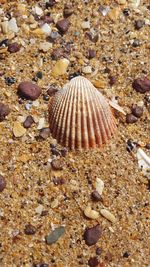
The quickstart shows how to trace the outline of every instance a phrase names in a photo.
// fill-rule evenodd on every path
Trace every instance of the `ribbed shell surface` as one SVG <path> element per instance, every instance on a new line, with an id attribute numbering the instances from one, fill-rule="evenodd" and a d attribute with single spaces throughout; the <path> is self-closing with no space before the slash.
<path id="1" fill-rule="evenodd" d="M 50 130 L 54 138 L 61 144 L 72 149 L 79 149 L 84 148 L 86 149 L 99 147 L 103 144 L 107 142 L 115 132 L 116 126 L 115 119 L 111 111 L 111 109 L 107 100 L 87 79 L 81 76 L 79 76 L 74 78 L 62 88 L 59 92 L 55 94 L 50 103 L 49 110 L 49 120 Z"/>

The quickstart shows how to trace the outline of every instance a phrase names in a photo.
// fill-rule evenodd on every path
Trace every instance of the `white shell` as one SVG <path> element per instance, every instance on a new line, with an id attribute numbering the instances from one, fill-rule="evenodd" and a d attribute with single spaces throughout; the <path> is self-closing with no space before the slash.
<path id="1" fill-rule="evenodd" d="M 107 100 L 87 79 L 81 76 L 79 76 L 74 78 L 68 83 L 58 92 L 55 95 L 52 99 L 50 103 L 49 110 L 49 118 L 50 130 L 54 138 L 61 144 L 71 149 L 92 148 L 100 147 L 102 144 L 107 142 L 115 132 L 116 126 L 115 119 L 112 113 L 111 109 Z"/>

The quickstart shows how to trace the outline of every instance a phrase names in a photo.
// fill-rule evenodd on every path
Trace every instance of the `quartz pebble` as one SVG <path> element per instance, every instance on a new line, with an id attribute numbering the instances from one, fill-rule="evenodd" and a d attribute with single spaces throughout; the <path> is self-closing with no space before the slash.
<path id="1" fill-rule="evenodd" d="M 10 110 L 8 106 L 9 105 L 3 104 L 5 103 L 0 103 L 0 121 L 1 123 L 10 112 Z"/>
<path id="2" fill-rule="evenodd" d="M 133 81 L 132 85 L 133 89 L 134 89 L 138 92 L 143 93 L 143 94 L 150 91 L 150 79 L 149 79 L 146 77 L 142 78 L 138 78 Z"/>
<path id="3" fill-rule="evenodd" d="M 6 187 L 6 181 L 4 177 L 0 174 L 0 192 L 2 192 Z"/>
<path id="4" fill-rule="evenodd" d="M 69 22 L 67 19 L 61 19 L 63 20 L 59 20 L 56 25 L 57 29 L 62 33 L 64 33 L 62 34 L 66 33 L 69 28 L 70 23 Z"/>
<path id="5" fill-rule="evenodd" d="M 105 217 L 105 218 L 113 223 L 117 222 L 116 221 L 116 219 L 114 215 L 109 211 L 105 209 L 101 209 L 100 212 L 103 217 Z"/>
<path id="6" fill-rule="evenodd" d="M 26 128 L 30 128 L 31 126 L 34 122 L 34 120 L 32 116 L 30 114 L 29 117 L 28 115 L 23 123 L 23 127 Z"/>
<path id="7" fill-rule="evenodd" d="M 46 238 L 46 242 L 49 246 L 50 245 L 54 243 L 58 241 L 57 240 L 65 233 L 65 227 L 63 226 L 61 226 L 59 227 L 54 230 L 47 236 L 46 236 L 45 240 Z"/>
<path id="8" fill-rule="evenodd" d="M 40 129 L 44 128 L 45 124 L 45 118 L 40 118 L 39 121 L 37 128 L 38 130 L 42 130 Z"/>
<path id="9" fill-rule="evenodd" d="M 19 29 L 17 25 L 16 19 L 15 18 L 11 18 L 8 22 L 8 26 L 9 30 L 10 30 L 15 33 L 16 33 L 20 30 Z"/>
<path id="10" fill-rule="evenodd" d="M 43 24 L 41 28 L 42 30 L 45 34 L 46 36 L 47 34 L 47 36 L 51 34 L 51 28 L 49 24 L 45 23 L 46 24 Z"/>
<path id="11" fill-rule="evenodd" d="M 99 212 L 98 212 L 94 210 L 92 210 L 90 206 L 87 206 L 84 211 L 85 216 L 91 219 L 98 219 L 99 215 Z"/>
<path id="12" fill-rule="evenodd" d="M 28 81 L 24 81 L 20 83 L 18 87 L 18 93 L 20 97 L 27 98 L 25 99 L 35 100 L 40 96 L 41 92 L 41 88 L 37 85 L 32 83 L 33 82 Z"/>
<path id="13" fill-rule="evenodd" d="M 48 128 L 42 128 L 40 131 L 39 135 L 42 139 L 46 140 L 50 135 L 50 129 Z"/>
<path id="14" fill-rule="evenodd" d="M 82 68 L 82 72 L 85 74 L 89 74 L 92 73 L 92 69 L 91 66 L 86 66 Z"/>
<path id="15" fill-rule="evenodd" d="M 90 29 L 90 22 L 88 21 L 83 21 L 81 24 L 82 29 Z"/>
<path id="16" fill-rule="evenodd" d="M 102 229 L 100 225 L 98 224 L 90 228 L 86 228 L 85 232 L 84 233 L 84 237 L 85 243 L 89 246 L 91 246 L 97 243 L 102 234 Z"/>
<path id="17" fill-rule="evenodd" d="M 132 114 L 127 114 L 126 117 L 126 123 L 132 124 L 133 123 L 137 122 L 138 118 L 137 120 L 137 117 Z"/>
<path id="18" fill-rule="evenodd" d="M 8 51 L 11 53 L 15 53 L 19 51 L 21 46 L 16 42 L 9 44 L 8 47 Z"/>
<path id="19" fill-rule="evenodd" d="M 69 64 L 69 60 L 65 58 L 58 60 L 54 66 L 52 70 L 52 75 L 55 76 L 64 75 L 66 72 Z"/>
<path id="20" fill-rule="evenodd" d="M 51 47 L 52 49 L 52 44 L 48 42 L 42 42 L 44 43 L 40 43 L 39 48 L 39 50 L 45 53 L 46 52 L 50 50 Z"/>
<path id="21" fill-rule="evenodd" d="M 22 126 L 20 122 L 16 121 L 13 126 L 13 133 L 15 137 L 19 137 L 23 136 L 26 132 L 26 129 Z"/>

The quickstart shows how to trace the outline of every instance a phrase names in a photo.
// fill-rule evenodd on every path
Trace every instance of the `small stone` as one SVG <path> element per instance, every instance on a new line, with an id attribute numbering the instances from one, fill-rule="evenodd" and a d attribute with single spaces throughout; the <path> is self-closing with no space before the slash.
<path id="1" fill-rule="evenodd" d="M 30 128 L 31 126 L 34 122 L 34 120 L 32 116 L 30 114 L 29 117 L 28 115 L 23 123 L 23 127 L 26 128 Z"/>
<path id="2" fill-rule="evenodd" d="M 96 211 L 91 209 L 92 208 L 88 205 L 84 210 L 84 214 L 87 218 L 94 219 L 98 219 L 99 215 L 99 212 Z"/>
<path id="3" fill-rule="evenodd" d="M 66 156 L 68 152 L 67 148 L 62 148 L 60 151 L 62 156 L 65 157 Z"/>
<path id="4" fill-rule="evenodd" d="M 50 135 L 50 129 L 48 128 L 42 128 L 40 131 L 39 135 L 42 139 L 46 140 Z"/>
<path id="5" fill-rule="evenodd" d="M 52 70 L 52 75 L 55 76 L 64 75 L 66 73 L 69 63 L 70 63 L 68 59 L 64 58 L 59 60 L 58 60 L 54 66 Z"/>
<path id="6" fill-rule="evenodd" d="M 94 267 L 98 266 L 99 262 L 97 258 L 98 257 L 92 257 L 88 260 L 88 264 L 90 267 Z"/>
<path id="7" fill-rule="evenodd" d="M 0 47 L 7 47 L 9 45 L 9 41 L 7 37 L 5 40 L 4 38 L 1 42 L 0 40 Z"/>
<path id="8" fill-rule="evenodd" d="M 98 223 L 96 226 L 89 228 L 86 229 L 84 233 L 84 237 L 85 243 L 89 246 L 91 246 L 97 243 L 102 234 L 102 230 L 100 225 Z"/>
<path id="9" fill-rule="evenodd" d="M 6 187 L 6 182 L 5 178 L 1 175 L 0 176 L 0 192 L 2 192 Z"/>
<path id="10" fill-rule="evenodd" d="M 23 136 L 26 132 L 26 129 L 22 126 L 20 122 L 16 121 L 13 126 L 13 133 L 15 137 L 19 137 Z"/>
<path id="11" fill-rule="evenodd" d="M 8 47 L 8 51 L 11 53 L 15 53 L 19 51 L 21 46 L 16 42 L 9 44 Z"/>
<path id="12" fill-rule="evenodd" d="M 108 6 L 103 6 L 101 5 L 98 9 L 99 12 L 104 16 L 106 16 L 108 13 L 110 9 L 110 7 Z"/>
<path id="13" fill-rule="evenodd" d="M 96 180 L 96 190 L 101 196 L 104 189 L 104 183 L 101 179 L 97 177 Z"/>
<path id="14" fill-rule="evenodd" d="M 36 213 L 40 215 L 41 215 L 42 212 L 44 208 L 44 206 L 40 204 L 35 210 Z"/>
<path id="15" fill-rule="evenodd" d="M 51 49 L 49 48 L 52 48 L 52 44 L 48 42 L 42 42 L 44 43 L 40 43 L 39 48 L 39 50 L 43 52 L 46 52 Z"/>
<path id="16" fill-rule="evenodd" d="M 38 79 L 42 79 L 43 78 L 43 74 L 42 71 L 38 71 L 36 74 L 36 76 Z"/>
<path id="17" fill-rule="evenodd" d="M 90 66 L 86 66 L 82 68 L 82 72 L 85 74 L 89 74 L 92 73 L 92 67 Z"/>
<path id="18" fill-rule="evenodd" d="M 65 227 L 63 226 L 61 226 L 59 227 L 54 230 L 47 236 L 46 236 L 45 240 L 46 238 L 46 242 L 49 246 L 50 245 L 54 243 L 58 241 L 57 240 L 65 233 Z"/>
<path id="19" fill-rule="evenodd" d="M 146 144 L 145 148 L 150 150 L 150 144 Z"/>
<path id="20" fill-rule="evenodd" d="M 1 123 L 10 112 L 10 110 L 7 104 L 6 106 L 4 103 L 0 103 L 0 121 Z"/>
<path id="21" fill-rule="evenodd" d="M 54 94 L 57 93 L 58 91 L 58 89 L 53 86 L 49 86 L 51 87 L 47 90 L 47 94 L 50 96 L 56 95 Z"/>
<path id="22" fill-rule="evenodd" d="M 58 159 L 54 159 L 53 161 L 52 159 L 51 165 L 54 170 L 62 170 L 63 168 L 63 162 L 62 161 Z"/>
<path id="23" fill-rule="evenodd" d="M 47 10 L 49 7 L 53 7 L 56 3 L 56 1 L 54 0 L 50 0 L 46 2 L 46 6 Z"/>
<path id="24" fill-rule="evenodd" d="M 68 20 L 66 19 L 61 19 L 63 20 L 59 20 L 56 25 L 56 26 L 59 31 L 64 34 L 65 33 L 68 31 L 70 24 Z"/>
<path id="25" fill-rule="evenodd" d="M 116 221 L 116 218 L 115 217 L 112 213 L 105 209 L 101 209 L 100 211 L 101 215 L 105 217 L 105 218 L 113 223 L 117 222 Z"/>
<path id="26" fill-rule="evenodd" d="M 128 251 L 124 252 L 123 257 L 126 258 L 127 258 L 131 255 L 127 252 Z"/>
<path id="27" fill-rule="evenodd" d="M 137 116 L 136 118 L 133 114 L 127 114 L 126 117 L 126 123 L 133 123 L 137 122 L 138 118 L 137 120 Z"/>
<path id="28" fill-rule="evenodd" d="M 140 41 L 138 39 L 134 39 L 132 45 L 133 47 L 137 47 L 140 46 Z"/>
<path id="29" fill-rule="evenodd" d="M 63 14 L 65 18 L 66 16 L 66 18 L 72 15 L 74 12 L 73 5 L 72 7 L 71 3 L 67 4 L 64 6 Z"/>
<path id="30" fill-rule="evenodd" d="M 61 155 L 61 152 L 56 148 L 51 148 L 51 151 L 52 155 L 59 156 Z"/>
<path id="31" fill-rule="evenodd" d="M 84 29 L 90 29 L 90 21 L 83 21 L 81 24 L 81 28 Z"/>
<path id="32" fill-rule="evenodd" d="M 23 81 L 25 82 L 21 82 L 18 87 L 18 93 L 20 96 L 21 97 L 32 100 L 36 100 L 40 95 L 41 93 L 41 89 L 38 85 L 31 83 L 33 82 L 27 81 Z"/>
<path id="33" fill-rule="evenodd" d="M 43 13 L 42 7 L 41 9 L 39 6 L 36 6 L 32 8 L 35 14 L 38 14 L 36 15 L 41 16 Z"/>
<path id="34" fill-rule="evenodd" d="M 63 58 L 64 53 L 64 49 L 60 47 L 55 49 L 54 49 L 51 54 L 51 58 L 54 60 L 57 60 L 61 58 L 62 56 Z"/>
<path id="35" fill-rule="evenodd" d="M 36 229 L 33 225 L 29 224 L 28 224 L 26 225 L 25 226 L 24 233 L 27 235 L 34 235 L 36 233 Z"/>
<path id="36" fill-rule="evenodd" d="M 42 130 L 40 129 L 44 128 L 45 124 L 45 118 L 40 118 L 39 121 L 37 128 L 38 130 Z"/>
<path id="37" fill-rule="evenodd" d="M 108 251 L 105 256 L 105 260 L 108 261 L 112 261 L 112 253 L 111 255 L 110 251 Z"/>
<path id="38" fill-rule="evenodd" d="M 13 77 L 6 77 L 5 79 L 5 83 L 9 86 L 10 86 L 15 83 L 16 79 Z"/>
<path id="39" fill-rule="evenodd" d="M 116 82 L 116 77 L 115 76 L 111 76 L 111 75 L 107 78 L 109 78 L 109 83 L 112 87 Z"/>
<path id="40" fill-rule="evenodd" d="M 96 190 L 92 192 L 91 195 L 92 200 L 97 201 L 102 201 L 102 198 L 100 194 L 96 191 Z"/>
<path id="41" fill-rule="evenodd" d="M 2 23 L 1 21 L 1 26 L 2 32 L 3 34 L 7 34 L 8 32 L 8 21 L 3 21 Z"/>
<path id="42" fill-rule="evenodd" d="M 132 114 L 138 118 L 140 118 L 143 114 L 143 107 L 135 105 L 132 107 Z"/>
<path id="43" fill-rule="evenodd" d="M 96 253 L 97 255 L 101 255 L 102 251 L 103 250 L 99 247 L 96 248 Z"/>
<path id="44" fill-rule="evenodd" d="M 150 79 L 149 79 L 146 77 L 142 78 L 138 78 L 133 81 L 132 85 L 133 89 L 134 89 L 138 92 L 143 93 L 143 94 L 150 91 Z"/>
<path id="45" fill-rule="evenodd" d="M 96 53 L 95 50 L 91 49 L 89 49 L 88 54 L 88 58 L 91 59 L 96 57 Z"/>
<path id="46" fill-rule="evenodd" d="M 49 95 L 44 94 L 43 96 L 43 100 L 48 101 L 49 101 Z"/>
<path id="47" fill-rule="evenodd" d="M 14 18 L 10 19 L 8 22 L 8 26 L 9 30 L 10 30 L 15 33 L 16 33 L 20 30 L 19 29 L 17 25 L 16 19 Z"/>
<path id="48" fill-rule="evenodd" d="M 45 23 L 44 23 L 41 28 L 41 30 L 46 34 L 44 35 L 48 35 L 46 36 L 50 35 L 52 30 L 49 24 Z"/>
<path id="49" fill-rule="evenodd" d="M 137 20 L 136 22 L 135 20 L 135 25 L 134 25 L 136 30 L 137 30 L 141 29 L 144 25 L 145 24 L 144 20 Z"/>

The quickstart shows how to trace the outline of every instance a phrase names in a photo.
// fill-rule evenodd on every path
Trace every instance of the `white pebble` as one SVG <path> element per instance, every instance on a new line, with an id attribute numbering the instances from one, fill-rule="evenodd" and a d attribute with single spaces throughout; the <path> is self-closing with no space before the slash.
<path id="1" fill-rule="evenodd" d="M 8 23 L 9 30 L 10 30 L 15 33 L 17 33 L 19 31 L 16 20 L 17 19 L 13 18 L 9 20 Z"/>
<path id="2" fill-rule="evenodd" d="M 100 178 L 96 178 L 96 190 L 101 196 L 104 188 L 104 183 Z"/>
<path id="3" fill-rule="evenodd" d="M 37 129 L 39 130 L 43 128 L 44 128 L 45 124 L 45 118 L 41 118 L 40 117 L 39 122 Z"/>
<path id="4" fill-rule="evenodd" d="M 92 67 L 90 66 L 86 66 L 82 68 L 82 72 L 85 74 L 89 74 L 92 73 Z"/>
<path id="5" fill-rule="evenodd" d="M 83 21 L 81 24 L 82 29 L 90 29 L 90 22 L 88 21 Z"/>
<path id="6" fill-rule="evenodd" d="M 92 210 L 90 206 L 87 206 L 84 211 L 85 216 L 91 219 L 97 219 L 99 216 L 99 212 L 98 212 L 94 210 Z"/>
<path id="7" fill-rule="evenodd" d="M 42 212 L 44 208 L 43 205 L 40 204 L 36 209 L 35 208 L 36 213 L 40 215 Z"/>
<path id="8" fill-rule="evenodd" d="M 109 211 L 105 209 L 101 209 L 100 211 L 101 215 L 105 217 L 105 218 L 113 223 L 117 222 L 116 221 L 116 219 L 114 215 Z"/>
<path id="9" fill-rule="evenodd" d="M 41 16 L 43 14 L 43 10 L 38 6 L 36 6 L 32 8 L 33 12 L 39 16 Z"/>
<path id="10" fill-rule="evenodd" d="M 51 28 L 46 22 L 44 25 L 43 24 L 41 28 L 42 30 L 46 35 L 50 35 L 51 33 Z"/>
<path id="11" fill-rule="evenodd" d="M 42 42 L 44 43 L 40 43 L 39 47 L 39 51 L 40 50 L 44 52 L 47 52 L 51 47 L 52 49 L 52 44 L 48 42 Z"/>

